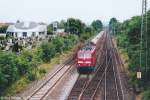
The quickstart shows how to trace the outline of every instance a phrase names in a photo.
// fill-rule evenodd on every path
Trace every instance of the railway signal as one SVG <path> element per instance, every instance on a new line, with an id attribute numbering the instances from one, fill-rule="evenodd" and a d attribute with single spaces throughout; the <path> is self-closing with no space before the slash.
<path id="1" fill-rule="evenodd" d="M 139 72 L 141 71 L 137 72 L 137 79 L 141 79 L 141 72 Z"/>

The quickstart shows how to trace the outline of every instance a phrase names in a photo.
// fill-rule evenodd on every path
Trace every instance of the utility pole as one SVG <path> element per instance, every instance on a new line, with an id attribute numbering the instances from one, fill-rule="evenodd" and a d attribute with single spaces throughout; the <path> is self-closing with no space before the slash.
<path id="1" fill-rule="evenodd" d="M 146 66 L 145 64 L 146 75 L 146 79 L 147 81 L 149 77 L 148 76 L 148 43 L 147 38 L 148 40 L 147 35 L 148 37 L 147 32 L 147 0 L 144 0 L 144 7 L 145 21 L 145 43 L 146 55 L 145 53 L 146 57 L 146 63 L 145 61 Z"/>
<path id="2" fill-rule="evenodd" d="M 147 48 L 148 50 L 147 45 L 147 0 L 142 0 L 142 15 L 141 28 L 141 32 L 140 47 L 140 70 L 142 66 L 142 58 L 143 44 L 146 44 L 144 45 L 145 47 L 145 53 L 146 51 L 145 55 L 146 59 L 145 57 L 145 70 L 146 78 L 145 76 L 146 80 L 148 79 L 147 74 L 148 76 L 148 62 L 147 64 L 148 61 L 147 60 L 148 56 L 147 58 L 148 53 Z M 145 37 L 145 43 L 143 43 L 144 41 L 143 42 L 144 39 L 143 38 Z"/>

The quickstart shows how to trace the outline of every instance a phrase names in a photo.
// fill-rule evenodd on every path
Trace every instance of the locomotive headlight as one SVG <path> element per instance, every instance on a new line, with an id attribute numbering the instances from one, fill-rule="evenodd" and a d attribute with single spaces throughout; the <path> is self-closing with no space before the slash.
<path id="1" fill-rule="evenodd" d="M 84 62 L 87 64 L 91 64 L 91 62 L 89 61 Z"/>
<path id="2" fill-rule="evenodd" d="M 83 63 L 83 61 L 78 61 L 78 63 Z"/>

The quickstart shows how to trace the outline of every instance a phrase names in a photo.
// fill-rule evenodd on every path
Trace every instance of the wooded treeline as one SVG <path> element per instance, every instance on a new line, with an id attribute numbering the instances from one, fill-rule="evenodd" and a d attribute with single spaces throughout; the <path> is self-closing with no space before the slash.
<path id="1" fill-rule="evenodd" d="M 142 40 L 142 45 L 141 45 L 141 25 L 142 17 L 140 16 L 135 16 L 130 19 L 125 21 L 122 23 L 116 20 L 118 19 L 114 18 L 111 19 L 109 24 L 112 35 L 115 35 L 117 39 L 117 43 L 120 49 L 121 49 L 125 52 L 127 52 L 129 59 L 127 62 L 128 62 L 129 66 L 130 75 L 131 79 L 130 81 L 132 85 L 136 88 L 140 88 L 142 91 L 142 93 L 144 88 L 144 100 L 149 100 L 150 98 L 150 9 L 147 13 L 147 19 L 148 23 L 147 28 L 147 36 L 145 31 L 144 33 L 143 31 Z M 141 71 L 142 73 L 142 78 L 141 80 L 137 79 L 137 75 L 136 77 L 137 71 Z M 148 56 L 147 62 L 148 66 L 147 67 L 147 73 L 146 70 L 146 51 L 147 53 L 147 58 Z M 140 51 L 142 56 L 141 58 L 143 58 L 140 60 Z M 146 48 L 146 41 L 147 39 L 147 44 L 148 48 Z M 140 62 L 141 60 L 142 65 L 140 68 Z M 142 48 L 141 50 L 141 46 L 142 46 Z M 145 28 L 145 23 L 144 26 Z"/>

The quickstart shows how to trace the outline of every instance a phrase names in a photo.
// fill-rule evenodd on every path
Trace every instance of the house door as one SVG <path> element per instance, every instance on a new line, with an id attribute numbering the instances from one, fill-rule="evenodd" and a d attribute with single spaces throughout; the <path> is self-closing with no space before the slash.
<path id="1" fill-rule="evenodd" d="M 27 37 L 27 32 L 23 32 L 23 37 Z"/>

